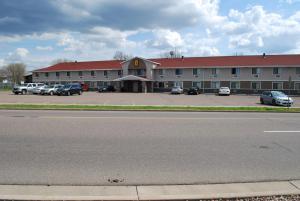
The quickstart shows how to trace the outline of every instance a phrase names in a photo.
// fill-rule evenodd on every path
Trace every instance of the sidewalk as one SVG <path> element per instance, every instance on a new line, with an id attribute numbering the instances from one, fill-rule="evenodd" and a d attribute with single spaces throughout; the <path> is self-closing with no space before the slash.
<path id="1" fill-rule="evenodd" d="M 157 186 L 45 186 L 23 185 L 0 185 L 0 199 L 3 200 L 178 200 L 201 199 L 237 198 L 280 195 L 300 195 L 300 180 L 296 180 L 294 181 L 266 182 L 250 183 L 213 184 L 207 185 L 179 185 Z"/>

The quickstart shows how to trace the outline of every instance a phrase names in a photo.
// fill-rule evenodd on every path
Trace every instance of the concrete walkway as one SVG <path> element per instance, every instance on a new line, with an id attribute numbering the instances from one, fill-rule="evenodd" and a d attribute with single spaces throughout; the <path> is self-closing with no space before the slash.
<path id="1" fill-rule="evenodd" d="M 238 198 L 280 195 L 300 195 L 300 180 L 297 181 L 264 182 L 256 183 L 240 183 L 222 184 L 200 185 L 182 185 L 160 186 L 39 186 L 17 185 L 4 185 L 0 186 L 0 200 L 11 200 L 177 200 L 200 199 Z"/>

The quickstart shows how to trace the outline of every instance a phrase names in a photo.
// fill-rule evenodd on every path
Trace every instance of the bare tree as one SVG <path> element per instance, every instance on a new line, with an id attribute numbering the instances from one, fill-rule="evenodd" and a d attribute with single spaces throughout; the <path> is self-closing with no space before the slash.
<path id="1" fill-rule="evenodd" d="M 127 60 L 133 57 L 132 55 L 124 53 L 125 52 L 120 51 L 116 51 L 113 57 L 114 60 Z"/>
<path id="2" fill-rule="evenodd" d="M 56 59 L 51 62 L 52 66 L 53 65 L 61 63 L 72 62 L 74 61 L 64 58 L 58 58 L 60 59 Z"/>
<path id="3" fill-rule="evenodd" d="M 179 50 L 175 48 L 174 50 L 169 51 L 161 53 L 160 56 L 162 58 L 181 58 L 183 56 L 180 50 Z"/>
<path id="4" fill-rule="evenodd" d="M 7 65 L 5 69 L 7 74 L 7 78 L 13 82 L 11 83 L 19 84 L 24 80 L 24 76 L 26 71 L 26 65 L 22 63 L 12 63 L 12 64 Z"/>

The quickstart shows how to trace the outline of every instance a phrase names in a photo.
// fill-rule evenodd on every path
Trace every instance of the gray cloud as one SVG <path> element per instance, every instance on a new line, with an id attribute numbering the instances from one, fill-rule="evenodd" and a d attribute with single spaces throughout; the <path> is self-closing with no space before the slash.
<path id="1" fill-rule="evenodd" d="M 85 32 L 93 27 L 98 26 L 110 27 L 114 29 L 123 30 L 135 30 L 141 28 L 149 29 L 162 27 L 167 28 L 181 28 L 196 24 L 199 17 L 201 16 L 195 6 L 191 6 L 192 2 L 182 3 L 171 0 L 153 0 L 151 1 L 143 0 L 131 2 L 119 0 L 96 0 L 92 1 L 74 0 L 28 0 L 24 1 L 14 0 L 0 0 L 0 34 L 4 35 L 17 34 L 21 35 L 25 34 L 64 31 L 72 31 Z"/>

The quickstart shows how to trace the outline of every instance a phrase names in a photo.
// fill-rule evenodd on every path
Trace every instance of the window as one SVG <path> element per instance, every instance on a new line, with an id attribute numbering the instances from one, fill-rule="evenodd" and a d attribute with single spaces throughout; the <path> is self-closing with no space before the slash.
<path id="1" fill-rule="evenodd" d="M 159 88 L 165 88 L 165 86 L 164 82 L 159 82 L 158 85 Z"/>
<path id="2" fill-rule="evenodd" d="M 237 75 L 236 76 L 240 74 L 240 68 L 232 68 L 231 70 L 231 74 L 233 75 Z"/>
<path id="3" fill-rule="evenodd" d="M 217 68 L 212 68 L 211 71 L 212 76 L 213 75 L 217 75 Z"/>
<path id="4" fill-rule="evenodd" d="M 182 87 L 183 87 L 183 82 L 174 82 L 174 87 L 179 87 L 177 86 Z"/>
<path id="5" fill-rule="evenodd" d="M 252 74 L 255 75 L 260 74 L 260 68 L 252 68 Z"/>
<path id="6" fill-rule="evenodd" d="M 78 74 L 79 76 L 83 76 L 83 72 L 81 71 L 79 71 Z"/>
<path id="7" fill-rule="evenodd" d="M 142 70 L 143 69 L 137 69 L 136 72 L 138 76 L 139 76 L 143 75 Z"/>
<path id="8" fill-rule="evenodd" d="M 273 82 L 272 86 L 274 90 L 282 90 L 283 88 L 283 83 L 281 82 Z"/>
<path id="9" fill-rule="evenodd" d="M 122 76 L 122 71 L 120 70 L 118 70 L 118 76 Z"/>
<path id="10" fill-rule="evenodd" d="M 261 83 L 259 82 L 252 82 L 251 85 L 251 89 L 256 90 L 262 89 L 261 88 Z"/>
<path id="11" fill-rule="evenodd" d="M 106 78 L 108 76 L 108 72 L 105 70 L 103 73 Z"/>
<path id="12" fill-rule="evenodd" d="M 70 77 L 70 72 L 67 72 L 67 77 Z"/>
<path id="13" fill-rule="evenodd" d="M 202 82 L 192 82 L 192 86 L 195 87 L 202 88 L 201 83 Z"/>
<path id="14" fill-rule="evenodd" d="M 195 69 L 193 69 L 193 75 L 200 75 L 201 71 L 201 69 L 197 68 Z"/>
<path id="15" fill-rule="evenodd" d="M 295 85 L 295 90 L 300 90 L 300 82 L 296 82 Z"/>
<path id="16" fill-rule="evenodd" d="M 49 73 L 47 71 L 45 74 L 45 77 L 49 77 Z"/>
<path id="17" fill-rule="evenodd" d="M 56 72 L 56 77 L 59 77 L 60 75 L 60 73 L 58 72 Z"/>
<path id="18" fill-rule="evenodd" d="M 214 89 L 219 89 L 220 87 L 220 82 L 218 81 L 212 81 L 211 84 L 211 88 Z"/>
<path id="19" fill-rule="evenodd" d="M 91 71 L 91 76 L 95 76 L 95 71 Z"/>
<path id="20" fill-rule="evenodd" d="M 175 72 L 176 75 L 179 76 L 177 75 L 182 75 L 183 71 L 182 69 L 176 69 Z"/>
<path id="21" fill-rule="evenodd" d="M 240 89 L 240 82 L 231 82 L 230 84 L 230 88 L 233 89 Z"/>
<path id="22" fill-rule="evenodd" d="M 275 75 L 279 75 L 280 73 L 280 68 L 276 67 L 274 68 L 273 69 L 273 74 Z"/>
<path id="23" fill-rule="evenodd" d="M 162 76 L 165 74 L 165 70 L 163 69 L 159 69 L 159 75 Z"/>
<path id="24" fill-rule="evenodd" d="M 300 67 L 296 68 L 296 74 L 298 74 L 299 76 L 300 72 L 300 68 L 298 68 Z"/>

